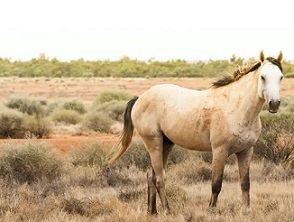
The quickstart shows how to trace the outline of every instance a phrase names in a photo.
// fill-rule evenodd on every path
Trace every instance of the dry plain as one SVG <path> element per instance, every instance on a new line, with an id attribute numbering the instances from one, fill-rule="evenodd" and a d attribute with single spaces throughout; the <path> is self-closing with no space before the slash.
<path id="1" fill-rule="evenodd" d="M 238 180 L 237 164 L 228 165 L 225 170 L 226 177 L 219 199 L 218 211 L 214 213 L 209 212 L 207 208 L 210 196 L 210 180 L 189 183 L 179 179 L 178 174 L 183 173 L 183 168 L 196 172 L 202 162 L 190 160 L 170 168 L 167 172 L 167 188 L 170 198 L 170 204 L 172 208 L 172 214 L 166 216 L 161 213 L 160 205 L 158 202 L 159 215 L 155 216 L 146 215 L 147 201 L 146 173 L 132 166 L 114 171 L 117 178 L 121 181 L 121 185 L 113 186 L 102 186 L 95 170 L 89 167 L 79 168 L 75 172 L 58 182 L 42 187 L 38 185 L 30 186 L 26 184 L 14 187 L 10 193 L 1 192 L 0 209 L 0 216 L 2 221 L 105 221 L 109 222 L 134 221 L 198 221 L 204 222 L 208 221 L 227 222 L 239 221 L 274 222 L 294 222 L 294 182 L 293 177 L 283 177 L 286 172 L 282 166 L 269 166 L 262 161 L 253 163 L 251 169 L 251 209 L 242 209 L 241 202 L 241 193 Z M 184 87 L 201 90 L 209 87 L 214 79 L 190 78 L 164 79 L 151 79 L 81 78 L 0 78 L 0 100 L 5 101 L 10 95 L 25 95 L 35 98 L 44 98 L 50 100 L 55 100 L 65 98 L 78 98 L 87 103 L 92 103 L 102 91 L 109 89 L 115 89 L 127 91 L 134 95 L 139 95 L 151 86 L 156 84 L 169 83 L 177 84 Z M 49 138 L 36 141 L 38 142 L 45 141 L 66 154 L 71 147 L 99 141 L 103 144 L 114 144 L 117 140 L 119 135 L 101 134 L 93 134 L 84 136 L 73 135 L 67 131 L 58 130 Z M 281 96 L 293 96 L 294 90 L 294 79 L 283 79 Z M 46 197 L 42 196 L 45 188 L 55 189 L 55 194 Z M 26 140 L 13 140 L 13 142 L 22 143 Z M 2 190 L 8 185 L 0 184 Z M 184 172 L 187 178 L 192 174 Z M 0 140 L 3 144 L 8 140 Z"/>

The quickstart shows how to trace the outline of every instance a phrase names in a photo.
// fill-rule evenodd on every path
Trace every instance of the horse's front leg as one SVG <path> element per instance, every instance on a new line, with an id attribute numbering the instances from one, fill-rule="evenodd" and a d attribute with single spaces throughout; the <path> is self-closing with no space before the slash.
<path id="1" fill-rule="evenodd" d="M 153 167 L 150 167 L 147 172 L 148 191 L 148 208 L 147 212 L 150 214 L 157 214 L 156 203 L 156 179 L 154 171 L 152 168 Z"/>
<path id="2" fill-rule="evenodd" d="M 242 193 L 242 199 L 243 205 L 249 207 L 250 205 L 250 180 L 249 175 L 250 163 L 252 158 L 253 152 L 253 147 L 250 148 L 245 150 L 239 153 L 236 153 L 237 158 L 238 160 L 238 164 L 240 180 Z"/>
<path id="3" fill-rule="evenodd" d="M 212 191 L 209 207 L 212 208 L 216 207 L 218 196 L 221 190 L 222 185 L 223 175 L 225 164 L 226 159 L 228 155 L 227 152 L 227 150 L 222 147 L 217 148 L 213 149 L 212 171 L 212 182 L 211 187 L 212 185 Z"/>

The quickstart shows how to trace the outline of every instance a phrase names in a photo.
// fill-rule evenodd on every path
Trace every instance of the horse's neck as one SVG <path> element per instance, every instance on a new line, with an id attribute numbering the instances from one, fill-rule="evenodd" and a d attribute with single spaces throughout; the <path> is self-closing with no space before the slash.
<path id="1" fill-rule="evenodd" d="M 237 81 L 227 86 L 228 87 L 227 92 L 230 104 L 230 109 L 234 112 L 238 113 L 241 120 L 248 121 L 253 121 L 258 118 L 264 104 L 264 100 L 259 97 L 258 92 L 258 72 L 253 72 L 255 73 L 250 73 L 243 77 Z"/>

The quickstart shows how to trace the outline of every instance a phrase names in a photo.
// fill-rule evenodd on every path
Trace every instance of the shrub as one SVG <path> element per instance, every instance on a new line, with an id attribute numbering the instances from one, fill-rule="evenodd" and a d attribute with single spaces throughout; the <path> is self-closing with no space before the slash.
<path id="1" fill-rule="evenodd" d="M 23 115 L 17 111 L 13 110 L 8 110 L 1 113 L 0 114 L 0 137 L 3 138 L 23 138 L 25 133 L 25 129 L 23 127 L 23 121 L 24 123 Z"/>
<path id="2" fill-rule="evenodd" d="M 23 113 L 25 113 L 29 115 L 33 115 L 42 116 L 45 114 L 45 111 L 42 106 L 40 102 L 35 100 L 32 100 L 28 98 L 24 97 L 18 97 L 14 96 L 14 97 L 9 98 L 6 104 L 7 106 L 8 107 L 12 109 L 16 109 Z"/>
<path id="3" fill-rule="evenodd" d="M 112 119 L 118 121 L 122 121 L 123 119 L 123 114 L 125 110 L 126 106 L 126 101 L 109 101 L 111 102 L 106 102 L 102 104 L 100 104 L 96 107 L 96 111 L 100 112 L 104 112 L 105 113 Z"/>
<path id="4" fill-rule="evenodd" d="M 63 162 L 60 155 L 57 151 L 53 149 L 44 143 L 39 143 L 39 144 L 29 141 L 24 144 L 16 144 L 10 143 L 3 145 L 1 154 L 0 159 L 0 176 L 6 179 L 12 180 L 21 183 L 31 183 L 36 182 L 41 180 L 50 182 L 55 179 L 59 178 L 63 172 Z"/>
<path id="5" fill-rule="evenodd" d="M 181 180 L 186 184 L 191 184 L 202 181 L 206 181 L 211 179 L 211 168 L 209 164 L 205 162 L 199 157 L 193 156 L 188 157 L 185 161 L 173 166 L 170 170 L 169 174 L 173 177 L 175 177 L 175 180 Z"/>
<path id="6" fill-rule="evenodd" d="M 82 120 L 82 119 L 81 115 L 77 112 L 73 110 L 56 110 L 52 115 L 52 120 L 55 122 L 62 122 L 68 124 L 72 124 L 74 125 L 81 122 Z"/>
<path id="7" fill-rule="evenodd" d="M 103 151 L 101 143 L 94 142 L 94 143 L 88 145 L 84 147 L 80 147 L 76 149 L 72 149 L 70 152 L 70 153 L 72 160 L 72 164 L 75 166 L 97 166 L 101 167 L 103 166 L 105 162 L 106 156 L 105 152 Z"/>
<path id="8" fill-rule="evenodd" d="M 180 147 L 176 145 L 175 145 L 172 150 L 169 156 L 168 161 L 168 165 L 173 164 L 171 165 L 181 163 L 183 161 L 189 156 L 190 152 L 187 150 Z"/>
<path id="9" fill-rule="evenodd" d="M 45 110 L 46 115 L 50 115 L 51 113 L 55 111 L 59 108 L 60 108 L 60 102 L 54 101 L 55 102 L 50 102 L 46 107 L 46 112 Z"/>
<path id="10" fill-rule="evenodd" d="M 42 118 L 34 116 L 25 116 L 24 121 L 24 127 L 25 131 L 31 135 L 32 135 L 37 138 L 40 138 L 47 137 L 51 134 L 52 130 L 51 125 L 48 119 L 46 118 Z"/>
<path id="11" fill-rule="evenodd" d="M 93 112 L 95 113 L 91 113 L 86 116 L 83 123 L 83 126 L 89 129 L 99 132 L 109 133 L 111 127 L 114 122 L 106 113 L 100 112 Z"/>
<path id="12" fill-rule="evenodd" d="M 294 149 L 293 146 L 294 138 L 293 134 L 294 130 L 294 114 L 282 114 L 280 115 L 268 115 L 262 116 L 262 130 L 261 135 L 255 146 L 255 154 L 260 157 L 264 157 L 267 159 L 272 161 L 277 164 L 283 162 L 287 161 Z"/>
<path id="13" fill-rule="evenodd" d="M 86 109 L 85 105 L 81 102 L 75 99 L 75 100 L 66 101 L 63 105 L 63 108 L 66 110 L 72 110 L 77 112 L 81 114 L 82 114 L 86 113 Z"/>
<path id="14" fill-rule="evenodd" d="M 118 160 L 118 164 L 121 166 L 125 166 L 128 167 L 133 164 L 134 165 L 138 168 L 145 171 L 150 165 L 150 159 L 149 154 L 144 145 L 141 141 L 134 141 L 122 157 Z"/>
<path id="15" fill-rule="evenodd" d="M 133 96 L 128 93 L 123 91 L 110 90 L 112 91 L 109 90 L 102 92 L 100 96 L 96 99 L 95 104 L 101 104 L 107 102 L 114 101 L 127 101 L 131 99 L 132 97 Z"/>

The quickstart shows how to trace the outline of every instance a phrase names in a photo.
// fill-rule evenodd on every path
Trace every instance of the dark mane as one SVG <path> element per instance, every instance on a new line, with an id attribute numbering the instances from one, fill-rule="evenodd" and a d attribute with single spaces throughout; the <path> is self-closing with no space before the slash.
<path id="1" fill-rule="evenodd" d="M 243 76 L 258 69 L 261 65 L 261 63 L 260 62 L 256 62 L 251 65 L 248 65 L 241 67 L 237 70 L 231 75 L 226 75 L 214 82 L 213 81 L 213 86 L 215 87 L 219 87 L 227 85 L 238 80 Z"/>
<path id="2" fill-rule="evenodd" d="M 261 62 L 254 62 L 250 64 L 242 67 L 241 67 L 237 70 L 231 75 L 227 75 L 215 81 L 212 85 L 215 87 L 219 87 L 227 85 L 238 80 L 244 76 L 245 75 L 256 70 L 261 66 Z M 280 61 L 272 57 L 267 57 L 266 60 L 275 65 L 278 66 L 282 73 L 282 70 L 283 72 L 282 66 Z"/>
<path id="3" fill-rule="evenodd" d="M 267 60 L 273 64 L 277 66 L 278 66 L 278 67 L 282 73 L 283 71 L 283 70 L 281 62 L 279 60 L 272 57 L 267 57 L 267 59 L 265 60 Z"/>

